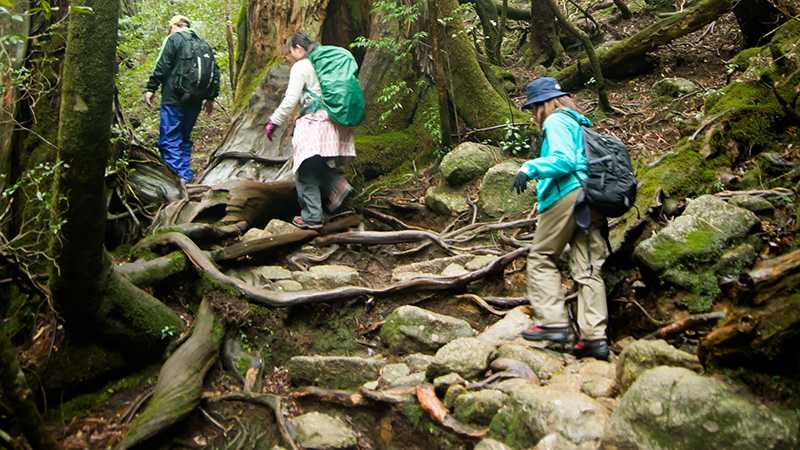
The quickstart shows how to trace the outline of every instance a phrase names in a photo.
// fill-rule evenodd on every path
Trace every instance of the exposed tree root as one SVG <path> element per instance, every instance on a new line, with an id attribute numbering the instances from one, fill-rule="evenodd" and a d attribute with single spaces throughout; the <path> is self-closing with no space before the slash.
<path id="1" fill-rule="evenodd" d="M 206 254 L 193 242 L 184 235 L 176 233 L 161 234 L 161 244 L 171 243 L 181 247 L 194 266 L 206 275 L 224 285 L 233 287 L 253 302 L 265 306 L 289 306 L 333 301 L 362 296 L 385 296 L 416 291 L 435 291 L 459 288 L 479 279 L 500 271 L 519 257 L 527 254 L 528 248 L 517 249 L 498 258 L 490 264 L 481 269 L 458 276 L 446 277 L 417 278 L 382 288 L 374 288 L 349 286 L 325 291 L 275 292 L 252 286 L 242 281 L 228 276 L 221 272 Z"/>
<path id="2" fill-rule="evenodd" d="M 713 312 L 704 314 L 692 315 L 671 323 L 647 335 L 643 338 L 644 340 L 655 339 L 664 339 L 672 335 L 700 326 L 723 319 L 725 316 L 725 312 Z"/>
<path id="3" fill-rule="evenodd" d="M 428 240 L 434 243 L 451 255 L 456 254 L 456 251 L 436 234 L 428 231 L 407 230 L 403 231 L 386 232 L 368 231 L 342 233 L 321 237 L 316 240 L 317 245 L 324 246 L 339 244 L 389 245 L 402 243 L 417 242 L 424 240 Z"/>
<path id="4" fill-rule="evenodd" d="M 463 294 L 455 297 L 461 299 L 471 300 L 472 301 L 483 309 L 491 314 L 499 316 L 505 316 L 509 311 L 502 311 L 495 309 L 485 300 L 479 296 L 475 294 Z"/>
<path id="5" fill-rule="evenodd" d="M 285 417 L 282 410 L 282 399 L 280 396 L 265 394 L 239 393 L 229 393 L 219 396 L 211 397 L 207 397 L 206 401 L 210 402 L 229 401 L 240 401 L 268 407 L 274 412 L 279 431 L 284 442 L 291 450 L 303 450 L 294 440 L 290 435 Z"/>
<path id="6" fill-rule="evenodd" d="M 416 394 L 418 402 L 424 411 L 438 424 L 448 430 L 460 435 L 474 439 L 480 439 L 490 432 L 488 428 L 476 428 L 458 421 L 451 415 L 445 406 L 436 395 L 433 386 L 429 384 L 416 387 Z"/>
<path id="7" fill-rule="evenodd" d="M 204 299 L 201 303 L 192 335 L 162 366 L 152 399 L 142 413 L 136 417 L 127 433 L 117 448 L 119 450 L 129 449 L 151 438 L 166 428 L 176 423 L 187 415 L 199 405 L 205 376 L 207 372 L 217 359 L 224 334 L 224 325 L 216 318 L 208 301 Z"/>
<path id="8" fill-rule="evenodd" d="M 257 392 L 260 390 L 264 366 L 262 359 L 247 352 L 243 349 L 238 337 L 231 335 L 227 337 L 223 346 L 223 360 L 225 368 L 236 376 L 242 384 L 245 392 Z M 246 367 L 241 366 L 245 363 Z"/>
<path id="9" fill-rule="evenodd" d="M 307 386 L 291 393 L 291 398 L 299 398 L 312 397 L 324 402 L 332 403 L 348 407 L 357 407 L 364 406 L 368 404 L 366 400 L 362 394 L 344 390 L 334 390 L 311 386 Z"/>

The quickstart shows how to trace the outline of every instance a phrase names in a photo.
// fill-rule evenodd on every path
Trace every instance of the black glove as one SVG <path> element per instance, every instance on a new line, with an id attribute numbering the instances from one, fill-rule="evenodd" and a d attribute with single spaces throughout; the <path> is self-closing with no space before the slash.
<path id="1" fill-rule="evenodd" d="M 518 172 L 513 182 L 513 190 L 518 194 L 522 194 L 527 188 L 527 184 L 529 180 L 528 176 L 522 172 Z"/>

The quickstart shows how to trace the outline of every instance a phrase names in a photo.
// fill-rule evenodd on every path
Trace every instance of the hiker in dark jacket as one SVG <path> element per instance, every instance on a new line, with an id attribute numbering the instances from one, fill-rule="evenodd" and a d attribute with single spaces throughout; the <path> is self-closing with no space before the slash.
<path id="1" fill-rule="evenodd" d="M 156 66 L 147 83 L 144 99 L 148 106 L 152 107 L 154 94 L 161 86 L 160 124 L 158 145 L 163 161 L 185 182 L 190 182 L 193 176 L 190 164 L 193 144 L 191 134 L 203 104 L 203 99 L 183 99 L 184 95 L 176 90 L 176 67 L 184 49 L 190 40 L 198 36 L 191 28 L 189 19 L 183 16 L 177 15 L 170 20 L 169 36 L 165 39 Z M 208 115 L 213 112 L 215 99 L 218 95 L 219 71 L 216 67 L 213 83 L 214 90 L 209 98 L 205 99 L 204 109 Z"/>
<path id="2" fill-rule="evenodd" d="M 607 313 L 606 294 L 601 268 L 608 253 L 602 233 L 605 217 L 598 213 L 591 213 L 592 224 L 587 233 L 576 225 L 576 207 L 582 191 L 581 181 L 587 178 L 588 171 L 582 126 L 591 126 L 591 121 L 579 113 L 574 103 L 553 78 L 543 77 L 530 82 L 524 109 L 530 109 L 543 131 L 540 156 L 523 164 L 512 186 L 519 194 L 526 189 L 529 180 L 536 179 L 538 221 L 533 243 L 527 259 L 528 297 L 534 310 L 535 324 L 521 334 L 526 340 L 566 343 L 573 340 L 561 283 L 561 276 L 556 263 L 569 243 L 569 268 L 578 287 L 577 323 L 580 330 L 580 338 L 572 352 L 579 357 L 590 356 L 607 360 L 609 352 L 606 335 Z"/>

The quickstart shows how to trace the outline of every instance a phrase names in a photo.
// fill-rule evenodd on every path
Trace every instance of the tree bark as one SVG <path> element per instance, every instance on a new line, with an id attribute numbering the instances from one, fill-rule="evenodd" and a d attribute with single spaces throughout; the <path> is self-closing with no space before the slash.
<path id="1" fill-rule="evenodd" d="M 632 14 L 629 8 L 625 2 L 624 0 L 613 0 L 614 5 L 618 8 L 621 14 L 624 19 L 628 19 L 632 18 Z"/>
<path id="2" fill-rule="evenodd" d="M 590 38 L 584 33 L 572 24 L 566 16 L 560 9 L 555 0 L 542 0 L 548 3 L 552 12 L 558 19 L 563 27 L 576 37 L 583 45 L 593 69 L 595 80 L 595 84 L 599 100 L 599 105 L 602 111 L 608 113 L 613 111 L 608 98 L 605 79 L 602 69 L 596 55 L 595 50 Z"/>
<path id="3" fill-rule="evenodd" d="M 746 47 L 753 47 L 762 45 L 771 38 L 770 32 L 779 27 L 788 18 L 769 0 L 751 0 L 737 2 L 733 9 L 734 14 L 741 29 Z"/>
<path id="4" fill-rule="evenodd" d="M 486 78 L 477 59 L 475 48 L 465 32 L 463 21 L 455 13 L 457 0 L 440 0 L 435 3 L 437 21 L 431 21 L 432 33 L 442 33 L 445 38 L 441 52 L 433 55 L 434 59 L 438 58 L 446 70 L 448 97 L 457 114 L 470 129 L 482 129 L 504 124 L 509 121 L 516 123 L 529 121 L 529 117 L 515 108 L 507 97 L 501 96 Z M 482 136 L 499 140 L 503 134 L 503 130 L 499 128 Z M 442 19 L 447 25 L 441 24 Z M 442 85 L 436 88 L 443 89 Z"/>
<path id="5" fill-rule="evenodd" d="M 502 36 L 499 19 L 498 5 L 492 0 L 475 0 L 474 4 L 479 17 L 484 34 L 484 43 L 487 56 L 490 62 L 496 65 L 502 64 L 502 61 L 500 52 L 502 43 Z"/>
<path id="6" fill-rule="evenodd" d="M 531 51 L 530 66 L 544 65 L 548 67 L 559 61 L 564 53 L 564 49 L 560 41 L 554 13 L 548 4 L 546 0 L 531 0 L 530 42 L 531 46 Z"/>
<path id="7" fill-rule="evenodd" d="M 599 51 L 597 56 L 601 65 L 609 76 L 625 76 L 632 74 L 631 67 L 647 53 L 678 38 L 698 30 L 717 19 L 721 15 L 731 10 L 736 2 L 732 0 L 702 0 L 692 8 L 658 21 L 611 48 Z M 582 59 L 578 62 L 558 72 L 555 77 L 559 80 L 565 89 L 574 89 L 580 87 L 594 74 L 587 59 Z"/>
<path id="8" fill-rule="evenodd" d="M 66 205 L 54 209 L 52 222 L 57 224 L 65 220 L 58 235 L 52 239 L 51 250 L 54 260 L 50 275 L 49 287 L 54 302 L 63 315 L 70 332 L 79 337 L 98 332 L 121 345 L 153 345 L 150 351 L 166 344 L 161 335 L 163 327 L 182 328 L 183 322 L 174 312 L 114 272 L 104 247 L 106 210 L 104 178 L 110 145 L 119 2 L 112 0 L 92 0 L 79 5 L 92 8 L 91 12 L 73 11 L 70 16 L 63 76 L 60 114 L 59 118 L 58 159 L 64 163 L 53 184 L 54 199 L 64 195 Z"/>
<path id="9" fill-rule="evenodd" d="M 15 348 L 4 331 L 0 330 L 0 382 L 4 401 L 8 402 L 13 411 L 17 423 L 26 439 L 33 450 L 55 450 L 57 446 L 51 435 L 45 428 L 35 403 L 32 391 L 27 385 L 26 378 L 18 363 Z"/>

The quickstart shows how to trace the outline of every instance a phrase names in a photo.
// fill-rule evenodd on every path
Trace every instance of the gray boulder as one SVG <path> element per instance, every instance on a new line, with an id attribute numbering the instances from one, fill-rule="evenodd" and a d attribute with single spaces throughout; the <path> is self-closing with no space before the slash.
<path id="1" fill-rule="evenodd" d="M 467 337 L 454 340 L 439 349 L 436 353 L 434 361 L 428 368 L 426 373 L 428 378 L 432 379 L 444 374 L 455 372 L 468 379 L 479 376 L 484 373 L 488 366 L 490 356 L 495 349 L 494 345 L 489 344 L 476 338 Z"/>
<path id="2" fill-rule="evenodd" d="M 500 440 L 515 448 L 525 449 L 537 445 L 541 439 L 550 434 L 557 434 L 574 445 L 596 448 L 603 436 L 609 414 L 605 407 L 582 393 L 563 391 L 546 387 L 523 387 L 511 394 L 506 404 L 492 420 L 490 437 Z"/>
<path id="3" fill-rule="evenodd" d="M 470 142 L 466 142 L 459 145 L 445 156 L 442 160 L 440 167 L 441 172 L 444 178 L 450 186 L 459 186 L 474 180 L 482 176 L 495 164 L 500 161 L 500 153 L 499 149 L 485 145 Z"/>
<path id="4" fill-rule="evenodd" d="M 460 337 L 472 337 L 476 333 L 466 321 L 426 310 L 415 306 L 406 305 L 395 309 L 387 318 L 380 331 L 381 340 L 392 352 L 403 353 L 424 352 L 428 351 L 432 352 L 449 342 Z"/>
<path id="5" fill-rule="evenodd" d="M 357 437 L 354 431 L 341 419 L 317 412 L 312 412 L 289 419 L 289 428 L 293 438 L 304 448 L 326 450 L 355 448 L 357 444 Z"/>
<path id="6" fill-rule="evenodd" d="M 439 376 L 433 379 L 433 383 L 434 389 L 438 392 L 445 392 L 453 386 L 460 385 L 462 386 L 466 384 L 466 380 L 462 376 L 457 373 L 450 373 L 445 375 Z"/>
<path id="7" fill-rule="evenodd" d="M 638 340 L 627 346 L 621 353 L 617 362 L 616 371 L 616 380 L 621 392 L 625 392 L 636 380 L 646 370 L 659 366 L 668 366 L 681 367 L 697 371 L 703 370 L 697 356 L 677 349 L 663 340 Z"/>
<path id="8" fill-rule="evenodd" d="M 492 439 L 487 438 L 482 440 L 475 446 L 474 450 L 514 450 L 509 447 L 503 443 Z"/>
<path id="9" fill-rule="evenodd" d="M 535 195 L 531 189 L 526 190 L 523 194 L 518 195 L 512 191 L 512 183 L 517 174 L 521 164 L 514 161 L 507 161 L 490 168 L 483 178 L 480 188 L 480 196 L 479 205 L 484 213 L 494 217 L 511 214 L 517 214 L 530 211 L 534 205 Z"/>
<path id="10" fill-rule="evenodd" d="M 420 353 L 413 353 L 403 358 L 403 362 L 409 367 L 412 372 L 423 372 L 427 370 L 427 369 L 434 360 L 434 356 Z"/>
<path id="11" fill-rule="evenodd" d="M 335 265 L 321 265 L 312 267 L 306 272 L 301 271 L 293 272 L 294 279 L 300 283 L 307 289 L 318 289 L 322 290 L 329 289 L 333 289 L 344 286 L 357 285 L 362 281 L 357 270 L 349 266 Z"/>
<path id="12" fill-rule="evenodd" d="M 298 282 L 294 280 L 290 280 L 282 280 L 276 281 L 272 283 L 272 287 L 276 290 L 286 292 L 295 292 L 303 290 L 303 286 Z"/>
<path id="13" fill-rule="evenodd" d="M 693 265 L 700 263 L 713 263 L 723 252 L 726 248 L 748 236 L 750 232 L 760 224 L 758 217 L 750 211 L 728 203 L 714 196 L 706 195 L 690 201 L 683 215 L 676 218 L 667 226 L 653 236 L 639 244 L 635 251 L 635 256 L 651 271 L 659 273 L 680 264 Z"/>
<path id="14" fill-rule="evenodd" d="M 719 449 L 765 450 L 798 448 L 798 419 L 796 415 L 782 411 L 773 411 L 747 397 L 735 392 L 722 382 L 713 378 L 701 376 L 685 368 L 660 367 L 646 371 L 640 376 L 620 401 L 610 420 L 603 442 L 604 448 L 665 450 L 696 449 L 714 450 Z"/>
<path id="15" fill-rule="evenodd" d="M 467 193 L 463 190 L 455 189 L 443 184 L 444 185 L 432 186 L 427 190 L 425 198 L 425 204 L 428 209 L 438 214 L 455 216 L 466 211 L 470 208 L 466 198 Z"/>
<path id="16" fill-rule="evenodd" d="M 697 91 L 698 87 L 695 83 L 687 79 L 674 77 L 676 78 L 664 78 L 655 83 L 653 87 L 657 95 L 664 97 L 670 97 L 675 98 Z"/>
<path id="17" fill-rule="evenodd" d="M 304 384 L 336 389 L 357 389 L 366 382 L 378 379 L 381 368 L 385 365 L 385 361 L 379 359 L 354 357 L 334 356 L 295 356 L 288 361 L 287 366 L 293 382 L 297 384 Z"/>
<path id="18" fill-rule="evenodd" d="M 508 313 L 501 319 L 485 329 L 483 332 L 478 335 L 478 338 L 486 342 L 493 343 L 499 343 L 505 341 L 512 341 L 520 337 L 521 333 L 532 325 L 533 321 L 525 311 L 525 307 L 517 307 Z"/>
<path id="19" fill-rule="evenodd" d="M 287 280 L 292 279 L 292 275 L 291 271 L 279 266 L 261 266 L 255 269 L 255 273 L 259 276 L 262 281 Z"/>
<path id="20" fill-rule="evenodd" d="M 271 236 L 291 233 L 299 230 L 297 227 L 290 223 L 276 219 L 272 219 L 267 225 L 264 230 L 266 236 Z"/>
<path id="21" fill-rule="evenodd" d="M 774 213 L 775 209 L 774 205 L 769 201 L 763 197 L 751 195 L 733 195 L 728 201 L 729 203 L 748 210 L 758 215 L 765 216 L 770 216 Z"/>
<path id="22" fill-rule="evenodd" d="M 545 350 L 530 348 L 516 344 L 504 344 L 498 348 L 493 357 L 496 358 L 507 358 L 517 360 L 525 363 L 534 371 L 539 379 L 543 381 L 548 380 L 563 369 L 562 360 Z"/>
<path id="23" fill-rule="evenodd" d="M 489 425 L 493 417 L 497 413 L 507 400 L 508 396 L 499 390 L 489 389 L 466 393 L 457 397 L 454 402 L 454 415 L 459 421 L 481 425 Z"/>

